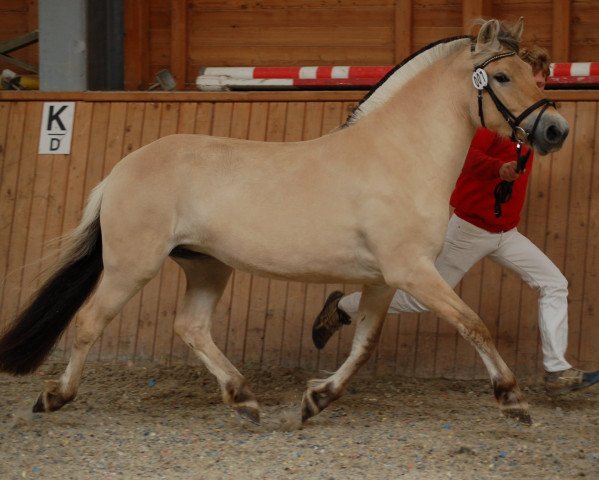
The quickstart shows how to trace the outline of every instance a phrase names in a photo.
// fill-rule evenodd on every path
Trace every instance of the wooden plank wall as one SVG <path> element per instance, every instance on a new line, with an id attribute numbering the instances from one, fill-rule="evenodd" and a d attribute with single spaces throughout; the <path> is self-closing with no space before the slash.
<path id="1" fill-rule="evenodd" d="M 271 141 L 288 141 L 314 138 L 341 124 L 360 92 L 256 92 L 245 94 L 85 94 L 0 94 L 0 280 L 0 329 L 13 317 L 39 282 L 39 275 L 57 255 L 52 241 L 77 225 L 87 194 L 124 155 L 157 138 L 175 132 L 201 133 Z M 570 283 L 570 360 L 581 367 L 599 367 L 599 325 L 595 313 L 599 291 L 599 118 L 599 95 L 595 92 L 551 92 L 552 98 L 571 99 L 562 103 L 562 111 L 573 129 L 562 152 L 536 160 L 521 230 L 540 246 L 565 273 Z M 235 272 L 216 311 L 213 332 L 217 344 L 235 364 L 258 364 L 333 370 L 348 355 L 354 327 L 344 328 L 321 353 L 311 345 L 310 327 L 327 294 L 334 289 L 356 291 L 357 285 L 325 285 L 275 281 Z M 185 345 L 173 335 L 173 319 L 184 289 L 184 278 L 171 260 L 109 326 L 91 353 L 92 361 L 151 361 L 164 364 L 194 362 Z M 474 267 L 458 288 L 463 299 L 483 316 L 505 360 L 520 376 L 536 374 L 541 366 L 537 322 L 537 295 L 515 277 L 486 260 Z M 379 346 L 367 368 L 376 373 L 395 373 L 408 376 L 483 377 L 487 376 L 473 349 L 449 326 L 429 314 L 413 315 L 389 315 Z M 77 100 L 75 126 L 71 154 L 53 156 L 36 154 L 43 100 Z M 69 330 L 58 347 L 58 358 L 64 358 L 73 336 Z"/>
<path id="2" fill-rule="evenodd" d="M 597 61 L 599 54 L 599 3 L 595 0 L 447 0 L 322 0 L 311 2 L 299 0 L 125 0 L 126 36 L 125 54 L 126 62 L 125 86 L 129 90 L 144 90 L 153 83 L 156 72 L 164 68 L 170 69 L 177 80 L 179 89 L 195 89 L 195 80 L 201 66 L 300 65 L 387 65 L 397 63 L 414 51 L 442 38 L 471 32 L 471 19 L 495 17 L 514 21 L 521 15 L 525 18 L 525 42 L 537 43 L 552 52 L 554 61 Z"/>
<path id="3" fill-rule="evenodd" d="M 414 51 L 441 38 L 469 32 L 472 18 L 491 17 L 513 20 L 522 15 L 526 20 L 525 40 L 539 44 L 552 52 L 555 61 L 597 61 L 599 56 L 599 3 L 595 0 L 426 0 L 320 0 L 311 2 L 293 0 L 123 0 L 125 5 L 125 84 L 127 90 L 145 90 L 153 83 L 156 72 L 164 68 L 170 69 L 178 80 L 178 89 L 195 89 L 195 79 L 201 66 L 290 65 L 384 65 L 397 63 Z M 36 29 L 38 24 L 37 11 L 38 0 L 1 0 L 0 5 L 0 41 L 15 37 Z M 16 52 L 14 56 L 35 65 L 38 57 L 37 44 Z M 0 61 L 0 70 L 5 68 L 18 69 Z"/>

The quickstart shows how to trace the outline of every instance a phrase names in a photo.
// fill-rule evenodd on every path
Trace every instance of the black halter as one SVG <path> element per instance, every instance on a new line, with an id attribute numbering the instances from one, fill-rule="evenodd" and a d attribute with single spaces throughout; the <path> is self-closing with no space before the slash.
<path id="1" fill-rule="evenodd" d="M 488 64 L 506 57 L 515 55 L 516 51 L 512 51 L 494 55 L 480 64 L 474 66 L 473 77 L 473 83 L 478 92 L 478 107 L 481 124 L 485 128 L 483 109 L 483 93 L 486 91 L 494 103 L 497 109 L 502 115 L 512 130 L 512 139 L 517 142 L 522 143 L 527 142 L 532 145 L 534 138 L 534 134 L 542 115 L 549 106 L 555 106 L 554 102 L 546 98 L 543 98 L 526 109 L 518 116 L 513 115 L 497 96 L 489 84 L 485 68 Z M 520 123 L 539 107 L 543 107 L 529 133 L 521 127 Z"/>
<path id="2" fill-rule="evenodd" d="M 488 64 L 506 57 L 516 55 L 515 50 L 495 55 L 474 67 L 472 79 L 474 85 L 478 92 L 478 108 L 481 125 L 485 127 L 483 108 L 483 93 L 486 91 L 512 130 L 512 140 L 516 142 L 517 154 L 517 173 L 523 172 L 532 150 L 536 129 L 540 121 L 541 117 L 549 106 L 555 106 L 554 102 L 545 97 L 524 110 L 519 116 L 513 115 L 497 96 L 489 84 L 485 68 Z M 495 216 L 499 218 L 502 214 L 501 205 L 511 199 L 512 194 L 513 182 L 502 180 L 494 190 L 495 200 Z M 520 126 L 521 122 L 540 106 L 541 108 L 531 130 L 527 131 Z M 522 145 L 527 142 L 531 145 L 526 154 L 522 154 Z"/>

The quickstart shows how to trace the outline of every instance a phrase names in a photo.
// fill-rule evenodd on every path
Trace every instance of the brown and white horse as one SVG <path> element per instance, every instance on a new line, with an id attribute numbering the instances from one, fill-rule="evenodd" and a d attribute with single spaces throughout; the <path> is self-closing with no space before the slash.
<path id="1" fill-rule="evenodd" d="M 329 378 L 310 381 L 302 402 L 302 420 L 317 414 L 342 394 L 352 376 L 368 358 L 377 343 L 387 308 L 396 289 L 403 289 L 455 327 L 476 348 L 488 370 L 501 411 L 529 424 L 528 406 L 514 376 L 500 356 L 483 322 L 442 279 L 434 266 L 447 226 L 448 201 L 475 130 L 484 116 L 487 127 L 506 136 L 517 130 L 521 138 L 536 128 L 533 145 L 542 155 L 560 148 L 569 130 L 566 121 L 553 109 L 548 109 L 535 83 L 529 66 L 513 54 L 522 33 L 522 22 L 511 28 L 493 19 L 483 24 L 477 38 L 453 38 L 430 46 L 393 71 L 361 104 L 344 127 L 315 140 L 291 143 L 265 143 L 196 135 L 172 135 L 158 140 L 126 156 L 92 193 L 80 224 L 72 234 L 54 273 L 0 339 L 0 370 L 18 375 L 30 373 L 41 364 L 78 310 L 76 335 L 67 369 L 57 381 L 48 382 L 33 409 L 47 412 L 59 409 L 76 396 L 86 356 L 101 332 L 132 296 L 157 274 L 168 255 L 174 258 L 186 272 L 187 284 L 185 299 L 175 321 L 175 330 L 218 379 L 224 402 L 254 421 L 259 421 L 259 405 L 244 378 L 215 345 L 211 336 L 211 316 L 233 269 L 276 278 L 310 282 L 336 282 L 363 283 L 364 288 L 351 355 Z M 527 115 L 510 118 L 499 108 Z M 476 88 L 482 89 L 480 113 Z"/>

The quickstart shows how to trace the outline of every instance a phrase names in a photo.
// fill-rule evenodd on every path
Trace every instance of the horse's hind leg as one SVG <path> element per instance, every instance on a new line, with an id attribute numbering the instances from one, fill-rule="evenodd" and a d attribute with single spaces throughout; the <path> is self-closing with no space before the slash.
<path id="1" fill-rule="evenodd" d="M 302 401 L 302 422 L 317 414 L 342 395 L 351 378 L 368 359 L 378 342 L 387 311 L 395 290 L 386 286 L 365 286 L 362 295 L 358 312 L 355 316 L 357 320 L 355 332 L 350 355 L 337 371 L 331 376 L 325 379 L 318 379 L 310 380 Z"/>
<path id="2" fill-rule="evenodd" d="M 138 269 L 134 274 L 133 268 L 116 268 L 106 267 L 96 291 L 87 304 L 84 305 L 77 316 L 75 335 L 68 366 L 58 381 L 52 380 L 46 382 L 44 391 L 40 395 L 33 408 L 34 412 L 48 412 L 57 410 L 75 398 L 80 382 L 85 360 L 91 348 L 109 322 L 115 317 L 129 299 L 148 281 L 157 273 L 162 262 L 163 258 L 155 260 L 154 265 L 143 272 Z"/>
<path id="3" fill-rule="evenodd" d="M 259 405 L 254 395 L 250 390 L 245 379 L 218 348 L 213 341 L 211 334 L 211 318 L 217 303 L 225 288 L 232 269 L 214 258 L 202 256 L 194 259 L 174 258 L 182 266 L 186 274 L 187 286 L 183 304 L 179 311 L 175 320 L 175 331 L 203 362 L 207 368 L 216 378 L 221 389 L 224 403 L 232 407 L 242 416 L 255 423 L 260 421 Z"/>

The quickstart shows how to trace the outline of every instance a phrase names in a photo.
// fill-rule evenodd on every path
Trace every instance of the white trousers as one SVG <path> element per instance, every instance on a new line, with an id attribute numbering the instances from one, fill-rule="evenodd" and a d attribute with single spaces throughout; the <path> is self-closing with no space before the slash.
<path id="1" fill-rule="evenodd" d="M 567 303 L 568 285 L 566 278 L 547 256 L 527 238 L 515 229 L 501 233 L 491 233 L 453 215 L 450 219 L 443 248 L 435 263 L 436 267 L 441 275 L 452 288 L 458 284 L 469 269 L 477 262 L 487 256 L 502 266 L 514 271 L 531 287 L 539 290 L 539 324 L 543 353 L 543 363 L 546 371 L 551 372 L 564 370 L 572 367 L 565 359 L 568 339 L 568 307 Z M 389 308 L 389 313 L 414 312 L 422 312 L 428 310 L 415 299 L 399 289 L 395 294 Z M 338 306 L 351 316 L 357 312 L 362 293 L 356 292 L 342 298 Z"/>

